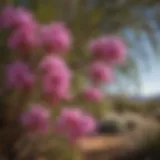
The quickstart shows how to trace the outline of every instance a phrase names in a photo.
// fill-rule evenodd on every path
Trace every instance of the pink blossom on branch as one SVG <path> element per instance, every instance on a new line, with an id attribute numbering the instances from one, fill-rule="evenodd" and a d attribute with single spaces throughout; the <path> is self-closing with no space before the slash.
<path id="1" fill-rule="evenodd" d="M 93 82 L 97 84 L 98 83 L 104 82 L 109 83 L 113 81 L 113 74 L 111 68 L 104 63 L 100 61 L 96 61 L 92 63 L 89 68 L 89 76 Z"/>
<path id="2" fill-rule="evenodd" d="M 42 84 L 42 89 L 44 96 L 48 98 L 48 100 L 54 103 L 58 102 L 60 100 L 66 99 L 66 94 L 68 94 L 68 93 L 70 82 L 67 78 L 68 77 L 65 77 L 63 73 L 59 72 L 59 76 L 58 74 L 56 75 L 46 75 L 42 81 L 43 81 Z"/>
<path id="3" fill-rule="evenodd" d="M 15 29 L 22 27 L 27 27 L 31 28 L 36 26 L 36 23 L 34 18 L 32 14 L 26 9 L 21 7 L 15 8 L 11 6 L 6 6 L 8 7 L 4 7 L 4 10 L 3 8 L 0 14 L 0 28 Z"/>
<path id="4" fill-rule="evenodd" d="M 68 52 L 68 51 L 71 46 L 72 41 L 71 38 L 71 34 L 70 32 L 64 24 L 65 23 L 55 23 L 51 24 L 42 26 L 40 33 L 40 35 L 41 43 L 45 50 L 49 53 L 63 53 L 63 54 Z"/>
<path id="5" fill-rule="evenodd" d="M 39 133 L 44 134 L 48 131 L 50 117 L 49 111 L 42 106 L 38 104 L 33 104 L 29 110 L 23 113 L 22 114 L 20 118 L 20 121 L 22 125 L 28 132 L 33 133 Z"/>
<path id="6" fill-rule="evenodd" d="M 70 72 L 67 68 L 67 66 L 65 62 L 62 58 L 58 57 L 59 56 L 47 55 L 49 56 L 45 56 L 40 63 L 40 69 L 41 69 L 43 73 L 47 74 L 51 74 L 53 70 L 54 71 L 58 71 L 60 69 L 65 70 L 69 73 Z M 71 76 L 71 72 L 69 75 Z"/>
<path id="7" fill-rule="evenodd" d="M 16 61 L 15 61 L 7 66 L 6 75 L 6 83 L 8 88 L 23 89 L 27 90 L 31 88 L 33 86 L 35 78 L 33 74 L 30 70 L 29 67 L 23 62 L 18 60 Z"/>
<path id="8" fill-rule="evenodd" d="M 34 49 L 36 49 L 39 45 L 39 41 L 38 36 L 36 30 L 36 28 L 29 28 L 25 26 L 23 27 L 22 27 L 14 31 L 10 36 L 8 40 L 8 47 L 9 49 L 18 51 L 23 53 L 27 53 L 33 50 Z"/>
<path id="9" fill-rule="evenodd" d="M 95 59 L 97 59 L 105 61 L 110 64 L 119 64 L 123 63 L 126 57 L 126 55 L 127 51 L 126 46 L 122 39 L 119 38 L 121 37 L 115 36 L 103 36 L 94 40 L 89 43 L 89 50 Z"/>
<path id="10" fill-rule="evenodd" d="M 42 76 L 42 90 L 45 96 L 53 101 L 53 102 L 58 101 L 62 99 L 66 99 L 69 92 L 69 90 L 71 82 L 71 73 L 70 69 L 66 65 L 64 60 L 58 57 L 52 56 L 48 56 L 44 58 L 40 64 L 40 68 L 44 74 Z"/>
<path id="11" fill-rule="evenodd" d="M 77 108 L 63 108 L 56 122 L 56 130 L 59 134 L 63 134 L 65 136 L 70 140 L 74 142 L 74 141 L 83 136 L 85 136 L 93 132 L 94 132 L 96 125 L 95 119 L 89 115 L 84 113 L 83 111 Z"/>

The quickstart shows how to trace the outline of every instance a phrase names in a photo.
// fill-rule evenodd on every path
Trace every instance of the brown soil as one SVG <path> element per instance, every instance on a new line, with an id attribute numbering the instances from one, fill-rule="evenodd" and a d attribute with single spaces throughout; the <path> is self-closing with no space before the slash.
<path id="1" fill-rule="evenodd" d="M 151 144 L 145 145 L 146 140 L 150 140 L 155 139 L 160 127 L 157 121 L 151 119 L 147 117 L 144 117 L 128 113 L 124 115 L 121 117 L 128 119 L 132 119 L 136 121 L 137 125 L 136 129 L 134 131 L 125 133 L 120 135 L 113 136 L 113 135 L 94 136 L 89 138 L 84 138 L 78 141 L 78 146 L 80 151 L 83 156 L 82 160 L 160 160 L 160 141 L 156 142 L 158 146 L 153 146 L 152 148 Z"/>

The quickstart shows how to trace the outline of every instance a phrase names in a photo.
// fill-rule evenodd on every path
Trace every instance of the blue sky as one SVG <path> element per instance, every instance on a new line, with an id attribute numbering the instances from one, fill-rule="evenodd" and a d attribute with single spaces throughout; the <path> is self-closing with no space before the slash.
<path id="1" fill-rule="evenodd" d="M 144 50 L 146 55 L 148 56 L 148 59 L 145 64 L 142 62 L 139 63 L 139 70 L 141 85 L 141 94 L 146 96 L 150 96 L 160 94 L 160 58 L 159 53 L 156 53 L 153 49 L 153 46 L 150 45 L 145 42 L 144 43 L 145 45 L 141 47 L 145 48 Z M 148 65 L 148 67 L 145 66 Z M 156 51 L 158 52 L 158 50 Z"/>
<path id="2" fill-rule="evenodd" d="M 148 96 L 158 94 L 160 94 L 160 63 L 156 62 L 158 63 L 155 62 L 152 66 L 150 71 L 147 73 L 142 72 L 141 75 L 141 94 Z"/>
<path id="3" fill-rule="evenodd" d="M 127 38 L 128 42 L 132 45 L 129 47 L 129 53 L 135 60 L 138 66 L 139 70 L 140 80 L 141 84 L 140 89 L 140 94 L 146 96 L 150 96 L 158 94 L 160 94 L 160 57 L 158 52 L 160 51 L 159 43 L 160 41 L 160 34 L 159 29 L 158 31 L 156 27 L 154 27 L 154 31 L 153 35 L 156 41 L 156 44 L 154 41 L 155 46 L 154 47 L 152 43 L 151 45 L 150 37 L 149 39 L 148 33 L 142 30 L 137 34 L 134 30 L 130 28 L 126 28 L 123 33 Z M 149 23 L 153 25 L 154 23 L 152 22 Z"/>

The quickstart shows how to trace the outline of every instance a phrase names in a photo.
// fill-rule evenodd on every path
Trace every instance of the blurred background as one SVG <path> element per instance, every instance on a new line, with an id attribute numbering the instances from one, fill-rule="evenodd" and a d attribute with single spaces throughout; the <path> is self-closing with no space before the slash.
<path id="1" fill-rule="evenodd" d="M 67 23 L 71 29 L 74 35 L 74 47 L 71 55 L 76 54 L 76 56 L 71 56 L 71 59 L 68 60 L 77 75 L 81 76 L 81 70 L 79 67 L 86 63 L 88 59 L 86 51 L 86 45 L 88 41 L 100 35 L 109 34 L 119 34 L 124 40 L 128 47 L 128 56 L 125 64 L 115 70 L 116 74 L 115 80 L 110 86 L 106 85 L 102 86 L 103 91 L 106 92 L 107 97 L 112 101 L 113 106 L 121 107 L 124 109 L 133 107 L 133 110 L 140 110 L 146 108 L 153 111 L 155 108 L 159 110 L 160 98 L 160 29 L 160 0 L 82 0 L 1 0 L 2 3 L 11 3 L 17 5 L 21 5 L 26 7 L 33 11 L 40 22 L 46 23 L 54 21 L 63 21 Z M 160 118 L 160 111 L 158 115 L 159 120 Z"/>

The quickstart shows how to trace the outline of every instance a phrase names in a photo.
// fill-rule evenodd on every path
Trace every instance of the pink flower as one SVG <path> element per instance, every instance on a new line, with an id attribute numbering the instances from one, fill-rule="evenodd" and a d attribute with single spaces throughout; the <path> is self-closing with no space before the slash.
<path id="1" fill-rule="evenodd" d="M 31 12 L 30 13 L 27 9 L 20 7 L 18 8 L 16 8 L 15 19 L 15 26 L 18 27 L 34 28 L 38 27 L 37 26 L 36 20 L 34 18 Z"/>
<path id="2" fill-rule="evenodd" d="M 0 28 L 7 28 L 11 29 L 18 28 L 23 26 L 28 27 L 30 28 L 35 26 L 36 24 L 34 19 L 31 13 L 24 8 L 18 7 L 20 8 L 15 8 L 11 6 L 9 6 L 5 7 L 1 12 L 0 17 Z"/>
<path id="3" fill-rule="evenodd" d="M 113 78 L 112 72 L 111 68 L 107 66 L 107 65 L 102 62 L 98 61 L 96 61 L 92 63 L 89 69 L 89 75 L 93 82 L 96 83 L 105 82 L 109 83 L 112 82 Z"/>
<path id="4" fill-rule="evenodd" d="M 12 6 L 8 6 L 3 9 L 2 10 L 0 14 L 0 28 L 11 28 L 13 26 L 14 22 L 15 8 L 11 7 Z"/>
<path id="5" fill-rule="evenodd" d="M 36 104 L 34 105 L 32 105 L 30 109 L 28 111 L 23 113 L 20 118 L 22 126 L 28 130 L 28 132 L 35 133 L 40 133 L 44 134 L 48 131 L 49 123 L 50 114 L 49 114 L 48 110 L 46 110 L 43 106 Z"/>
<path id="6" fill-rule="evenodd" d="M 6 73 L 6 79 L 7 87 L 11 88 L 22 89 L 29 89 L 33 86 L 34 80 L 34 76 L 31 72 L 29 68 L 24 62 L 20 61 L 16 60 L 18 61 L 13 62 L 13 63 L 8 65 Z"/>
<path id="7" fill-rule="evenodd" d="M 56 101 L 62 99 L 66 99 L 68 92 L 69 94 L 69 90 L 71 79 L 71 72 L 69 68 L 67 66 L 63 60 L 63 59 L 56 57 L 50 56 L 48 56 L 44 58 L 40 64 L 40 70 L 41 68 L 43 72 L 44 70 L 44 75 L 41 76 L 43 76 L 42 81 L 42 85 L 43 93 L 49 98 L 53 100 L 51 101 Z"/>
<path id="8" fill-rule="evenodd" d="M 27 53 L 33 49 L 37 47 L 38 47 L 39 43 L 39 42 L 35 28 L 30 28 L 22 27 L 14 31 L 11 35 L 8 40 L 8 47 L 12 50 L 16 50 L 24 53 L 28 52 Z"/>
<path id="9" fill-rule="evenodd" d="M 40 69 L 45 73 L 51 73 L 53 69 L 55 71 L 61 69 L 67 70 L 67 67 L 65 61 L 61 58 L 56 56 L 48 55 L 50 56 L 45 56 L 43 60 L 41 61 L 40 65 Z"/>
<path id="10" fill-rule="evenodd" d="M 58 101 L 62 99 L 66 99 L 66 94 L 68 94 L 68 93 L 70 82 L 67 78 L 63 73 L 59 72 L 59 76 L 58 74 L 56 75 L 48 75 L 44 77 L 43 82 L 43 91 L 44 95 L 45 95 L 53 101 L 53 102 Z"/>
<path id="11" fill-rule="evenodd" d="M 124 62 L 124 61 L 126 57 L 126 51 L 127 53 L 126 47 L 124 43 L 120 37 L 114 36 L 104 36 L 90 42 L 89 47 L 90 52 L 91 52 L 96 59 L 104 60 L 105 61 L 111 64 L 117 64 Z"/>
<path id="12" fill-rule="evenodd" d="M 76 139 L 89 134 L 93 132 L 95 130 L 96 124 L 95 120 L 90 116 L 91 115 L 86 114 L 79 109 L 77 108 L 64 108 L 61 112 L 59 117 L 58 118 L 56 122 L 57 126 L 56 130 L 58 133 L 65 134 L 65 135 L 69 140 L 73 141 L 77 140 Z"/>
<path id="13" fill-rule="evenodd" d="M 71 45 L 71 35 L 69 31 L 65 26 L 63 23 L 52 23 L 54 24 L 47 25 L 42 27 L 41 32 L 41 41 L 42 45 L 45 49 L 47 52 L 52 53 L 66 53 L 69 49 Z"/>
<path id="14" fill-rule="evenodd" d="M 103 99 L 103 95 L 101 91 L 99 90 L 101 89 L 95 88 L 85 88 L 83 92 L 82 91 L 82 96 L 87 100 L 93 102 L 98 102 L 102 100 Z"/>

